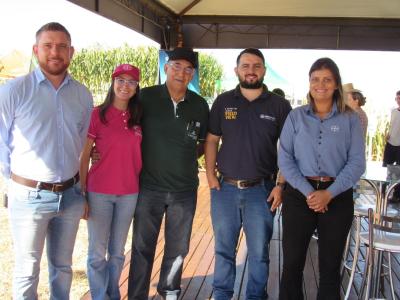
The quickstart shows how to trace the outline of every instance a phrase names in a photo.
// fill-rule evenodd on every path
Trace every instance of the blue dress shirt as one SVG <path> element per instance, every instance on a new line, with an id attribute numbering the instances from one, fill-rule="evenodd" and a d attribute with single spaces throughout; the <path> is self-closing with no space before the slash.
<path id="1" fill-rule="evenodd" d="M 334 102 L 331 112 L 323 119 L 317 116 L 310 105 L 301 106 L 291 111 L 287 118 L 280 137 L 280 148 L 278 154 L 278 162 L 280 170 L 287 181 L 292 186 L 300 191 L 307 197 L 314 189 L 305 177 L 310 176 L 328 176 L 337 178 L 327 189 L 334 197 L 352 187 L 359 179 L 365 169 L 365 143 L 359 119 L 356 113 L 349 111 L 340 114 Z"/>
<path id="2" fill-rule="evenodd" d="M 4 177 L 9 179 L 11 171 L 20 176 L 38 181 L 53 182 L 58 182 L 66 180 L 74 176 L 79 171 L 79 157 L 86 138 L 93 102 L 92 97 L 87 88 L 73 79 L 67 74 L 57 91 L 39 68 L 27 75 L 10 81 L 0 87 L 0 168 Z"/>

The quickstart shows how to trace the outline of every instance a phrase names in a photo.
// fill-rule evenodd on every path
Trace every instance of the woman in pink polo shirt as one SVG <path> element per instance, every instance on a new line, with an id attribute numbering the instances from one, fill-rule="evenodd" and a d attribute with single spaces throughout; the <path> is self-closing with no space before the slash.
<path id="1" fill-rule="evenodd" d="M 119 286 L 119 280 L 125 258 L 124 249 L 129 229 L 137 202 L 139 175 L 142 166 L 141 153 L 141 146 L 142 134 L 140 124 L 142 110 L 138 100 L 140 69 L 128 64 L 122 64 L 115 69 L 112 75 L 112 83 L 104 103 L 94 109 L 92 113 L 86 144 L 81 156 L 80 174 L 83 194 L 87 192 L 89 209 L 88 222 L 89 244 L 87 267 L 88 267 L 88 278 L 92 299 L 120 299 Z M 89 168 L 90 154 L 94 144 L 100 155 L 101 159 Z"/>

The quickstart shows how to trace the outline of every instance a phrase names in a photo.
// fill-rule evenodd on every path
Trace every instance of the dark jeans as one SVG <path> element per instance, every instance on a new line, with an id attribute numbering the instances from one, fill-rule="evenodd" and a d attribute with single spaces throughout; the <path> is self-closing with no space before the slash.
<path id="1" fill-rule="evenodd" d="M 213 285 L 213 296 L 215 300 L 224 300 L 231 299 L 233 295 L 236 275 L 236 251 L 241 227 L 244 231 L 246 236 L 246 243 L 248 251 L 248 278 L 246 288 L 246 299 L 267 299 L 266 289 L 269 273 L 269 244 L 273 231 L 273 215 L 270 210 L 270 205 L 266 200 L 274 186 L 274 182 L 268 181 L 259 185 L 245 189 L 238 189 L 237 187 L 222 181 L 220 190 L 211 189 L 211 214 L 215 240 L 215 265 Z"/>
<path id="2" fill-rule="evenodd" d="M 283 271 L 281 281 L 279 300 L 300 300 L 304 299 L 302 290 L 303 272 L 308 247 L 312 234 L 316 228 L 318 232 L 318 250 L 319 270 L 320 278 L 317 299 L 322 300 L 332 299 L 336 300 L 340 300 L 340 266 L 343 252 L 347 236 L 352 222 L 354 209 L 352 195 L 352 188 L 340 194 L 333 199 L 328 206 L 328 211 L 324 213 L 317 213 L 311 210 L 307 205 L 305 196 L 299 191 L 288 185 L 283 195 L 283 206 L 282 210 L 283 222 Z M 326 189 L 330 183 L 321 183 L 318 189 Z M 316 189 L 315 182 L 309 181 Z"/>
<path id="3" fill-rule="evenodd" d="M 189 250 L 190 239 L 193 219 L 196 207 L 197 197 L 197 191 L 180 192 L 176 193 L 168 192 L 162 192 L 147 190 L 142 188 L 139 194 L 137 205 L 134 218 L 134 227 L 131 262 L 128 283 L 128 299 L 133 300 L 147 300 L 156 246 L 162 220 L 165 213 L 165 243 L 164 254 L 161 266 L 160 279 L 157 288 L 158 293 L 165 298 L 168 295 L 174 295 L 178 297 L 181 291 L 180 287 L 183 261 Z"/>
<path id="4" fill-rule="evenodd" d="M 400 165 L 400 146 L 394 146 L 387 142 L 384 150 L 383 161 L 383 165 L 385 168 L 388 164 L 392 164 L 396 163 L 396 165 Z M 400 186 L 397 186 L 394 190 L 393 197 L 398 198 L 400 198 Z"/>

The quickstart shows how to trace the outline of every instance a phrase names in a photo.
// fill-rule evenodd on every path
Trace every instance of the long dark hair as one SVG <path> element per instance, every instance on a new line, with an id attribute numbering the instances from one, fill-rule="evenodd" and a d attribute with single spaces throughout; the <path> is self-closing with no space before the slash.
<path id="1" fill-rule="evenodd" d="M 341 113 L 351 110 L 346 104 L 343 97 L 342 81 L 338 66 L 336 64 L 332 59 L 325 57 L 319 59 L 314 62 L 309 71 L 309 77 L 311 77 L 311 74 L 315 71 L 323 69 L 327 69 L 330 70 L 334 77 L 337 87 L 333 95 L 333 99 L 336 103 L 338 111 Z M 315 105 L 314 100 L 310 92 L 306 95 L 308 100 L 313 107 Z"/>
<path id="2" fill-rule="evenodd" d="M 128 111 L 130 116 L 127 123 L 128 128 L 132 128 L 135 125 L 140 125 L 142 114 L 142 106 L 139 99 L 140 88 L 138 84 L 136 88 L 136 93 L 129 99 L 128 106 Z M 115 97 L 114 88 L 114 79 L 112 82 L 105 99 L 103 103 L 99 105 L 100 112 L 100 119 L 103 124 L 107 124 L 106 115 L 107 110 L 112 104 Z"/>

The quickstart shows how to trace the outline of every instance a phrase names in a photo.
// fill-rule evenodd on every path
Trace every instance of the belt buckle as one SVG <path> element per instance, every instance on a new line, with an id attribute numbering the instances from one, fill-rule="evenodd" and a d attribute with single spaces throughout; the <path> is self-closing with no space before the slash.
<path id="1" fill-rule="evenodd" d="M 324 176 L 321 176 L 319 181 L 322 182 L 327 182 L 330 180 Z"/>
<path id="2" fill-rule="evenodd" d="M 243 190 L 241 189 L 246 189 L 247 187 L 246 186 L 242 186 L 242 184 L 246 182 L 246 180 L 237 180 L 237 188 Z"/>
<path id="3" fill-rule="evenodd" d="M 51 192 L 58 192 L 58 188 L 60 188 L 60 190 L 63 186 L 64 185 L 59 183 L 55 183 L 51 185 L 53 186 L 52 187 Z"/>

